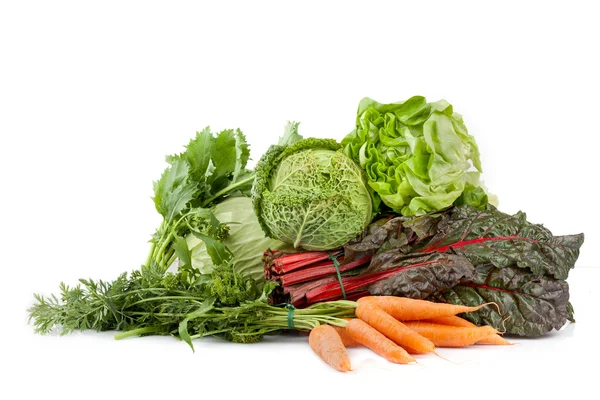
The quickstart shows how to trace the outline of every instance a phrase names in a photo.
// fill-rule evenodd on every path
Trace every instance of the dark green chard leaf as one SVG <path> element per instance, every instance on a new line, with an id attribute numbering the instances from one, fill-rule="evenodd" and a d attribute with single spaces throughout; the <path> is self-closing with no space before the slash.
<path id="1" fill-rule="evenodd" d="M 392 273 L 388 278 L 380 280 L 368 287 L 369 292 L 374 295 L 391 295 L 422 299 L 440 290 L 453 287 L 461 279 L 472 276 L 475 267 L 465 257 L 451 254 L 406 255 L 399 249 L 378 253 L 372 260 L 368 268 L 361 276 L 365 277 L 388 271 Z"/>
<path id="2" fill-rule="evenodd" d="M 373 222 L 367 227 L 363 233 L 350 241 L 344 246 L 345 262 L 353 261 L 361 258 L 370 255 L 393 249 L 398 249 L 403 253 L 407 254 L 412 252 L 413 247 L 418 246 L 419 243 L 435 235 L 439 218 L 439 214 L 432 214 L 418 217 L 388 216 L 383 216 Z"/>
<path id="3" fill-rule="evenodd" d="M 498 314 L 497 308 L 493 306 L 483 308 L 475 312 L 467 313 L 461 316 L 478 325 L 490 325 L 501 331 L 522 336 L 539 336 L 549 332 L 554 329 L 558 330 L 569 320 L 573 321 L 573 309 L 569 302 L 569 288 L 566 281 L 555 279 L 551 277 L 535 275 L 525 269 L 512 266 L 501 268 L 496 268 L 491 264 L 477 266 L 474 278 L 465 279 L 454 287 L 440 291 L 432 295 L 427 299 L 441 302 L 471 306 L 475 306 L 490 302 L 498 304 L 502 315 Z"/>
<path id="4" fill-rule="evenodd" d="M 512 216 L 498 211 L 493 205 L 489 205 L 483 210 L 467 206 L 459 206 L 444 214 L 437 225 L 437 233 L 427 244 L 415 249 L 425 252 L 444 252 L 451 251 L 456 254 L 464 255 L 474 264 L 490 263 L 499 268 L 513 265 L 530 270 L 535 275 L 551 275 L 558 279 L 566 279 L 569 272 L 574 266 L 579 254 L 579 250 L 584 240 L 584 234 L 561 236 L 553 236 L 551 232 L 541 225 L 529 223 L 524 212 L 519 212 Z"/>
<path id="5" fill-rule="evenodd" d="M 406 218 L 400 217 L 394 218 L 381 218 L 371 223 L 363 233 L 349 242 L 344 247 L 344 256 L 345 262 L 354 261 L 366 256 L 373 255 L 385 247 L 388 249 L 395 247 L 403 249 L 406 253 L 410 250 L 408 244 L 408 239 L 402 225 Z"/>

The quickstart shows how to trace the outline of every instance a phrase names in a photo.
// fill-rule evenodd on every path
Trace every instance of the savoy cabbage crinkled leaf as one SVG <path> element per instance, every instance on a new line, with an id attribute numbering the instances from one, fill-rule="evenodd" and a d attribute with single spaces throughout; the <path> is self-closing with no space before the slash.
<path id="1" fill-rule="evenodd" d="M 358 108 L 355 129 L 342 140 L 343 151 L 366 171 L 376 213 L 380 208 L 380 200 L 389 209 L 406 216 L 420 215 L 445 208 L 455 203 L 480 207 L 488 203 L 488 198 L 479 181 L 479 176 L 482 171 L 478 147 L 473 136 L 469 135 L 460 114 L 454 112 L 452 106 L 443 100 L 429 104 L 423 96 L 415 96 L 403 102 L 387 104 L 381 104 L 369 98 L 362 99 Z"/>
<path id="2" fill-rule="evenodd" d="M 253 206 L 262 228 L 268 236 L 307 250 L 329 250 L 343 245 L 362 231 L 372 220 L 371 198 L 366 186 L 364 174 L 354 162 L 340 151 L 340 146 L 335 140 L 310 138 L 293 141 L 301 136 L 296 134 L 297 125 L 292 125 L 278 146 L 272 146 L 259 161 L 256 168 L 256 177 L 252 191 Z"/>

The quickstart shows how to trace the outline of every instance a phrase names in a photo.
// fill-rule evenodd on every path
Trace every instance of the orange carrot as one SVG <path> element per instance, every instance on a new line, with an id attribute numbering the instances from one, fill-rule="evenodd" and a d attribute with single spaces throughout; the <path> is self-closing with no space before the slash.
<path id="1" fill-rule="evenodd" d="M 309 345 L 317 355 L 327 363 L 338 370 L 344 372 L 351 371 L 351 366 L 350 359 L 346 349 L 342 342 L 341 338 L 333 327 L 329 325 L 319 325 L 311 330 L 309 337 Z"/>
<path id="2" fill-rule="evenodd" d="M 417 361 L 403 349 L 374 328 L 365 322 L 357 318 L 349 321 L 346 327 L 349 334 L 358 342 L 369 348 L 379 355 L 391 362 L 399 364 L 405 364 Z"/>
<path id="3" fill-rule="evenodd" d="M 342 342 L 346 348 L 351 347 L 359 347 L 363 345 L 357 341 L 353 338 L 345 327 L 332 326 L 336 331 L 338 333 L 342 340 Z"/>
<path id="4" fill-rule="evenodd" d="M 368 302 L 376 305 L 395 318 L 400 321 L 429 319 L 439 317 L 456 315 L 456 314 L 475 311 L 483 307 L 494 303 L 487 303 L 474 307 L 463 306 L 444 303 L 437 303 L 425 300 L 414 299 L 402 297 L 390 296 L 366 296 L 358 300 L 359 304 L 362 302 Z"/>
<path id="5" fill-rule="evenodd" d="M 422 320 L 422 322 L 429 322 L 442 325 L 461 327 L 476 327 L 476 325 L 464 319 L 457 316 L 448 316 L 446 317 L 438 317 Z"/>
<path id="6" fill-rule="evenodd" d="M 407 328 L 404 324 L 385 312 L 380 308 L 368 302 L 359 302 L 355 312 L 356 316 L 383 334 L 397 344 L 401 346 L 405 346 L 419 353 L 428 353 L 435 350 L 435 345 L 429 340 L 411 329 Z"/>
<path id="7" fill-rule="evenodd" d="M 447 317 L 439 317 L 426 320 L 423 320 L 423 322 L 429 322 L 437 324 L 460 327 L 467 327 L 472 328 L 478 326 L 470 322 L 457 316 L 449 316 Z M 511 345 L 513 344 L 502 337 L 499 334 L 495 334 L 484 338 L 476 342 L 482 344 L 507 345 Z"/>
<path id="8" fill-rule="evenodd" d="M 498 333 L 498 331 L 490 326 L 474 327 L 460 327 L 437 324 L 419 321 L 406 321 L 405 325 L 431 340 L 437 347 L 462 347 L 471 345 L 487 337 Z"/>

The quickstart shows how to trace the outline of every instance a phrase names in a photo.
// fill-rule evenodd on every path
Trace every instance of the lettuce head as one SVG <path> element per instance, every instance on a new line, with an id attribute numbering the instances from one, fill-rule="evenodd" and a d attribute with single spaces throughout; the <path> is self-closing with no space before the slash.
<path id="1" fill-rule="evenodd" d="M 481 208 L 488 204 L 488 196 L 480 182 L 481 165 L 478 147 L 473 136 L 469 135 L 460 114 L 454 112 L 452 106 L 444 100 L 428 103 L 423 96 L 415 96 L 403 102 L 382 104 L 366 97 L 359 103 L 355 129 L 342 140 L 343 151 L 366 171 L 369 191 L 372 195 L 375 212 L 390 210 L 410 217 L 443 209 L 452 205 L 466 204 Z"/>

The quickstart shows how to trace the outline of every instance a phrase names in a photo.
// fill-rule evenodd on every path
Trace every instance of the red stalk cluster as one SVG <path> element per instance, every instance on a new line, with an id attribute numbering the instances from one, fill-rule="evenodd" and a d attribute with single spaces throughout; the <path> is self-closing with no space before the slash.
<path id="1" fill-rule="evenodd" d="M 276 282 L 280 285 L 273 295 L 271 301 L 275 303 L 288 303 L 300 308 L 323 300 L 342 299 L 342 292 L 336 268 L 333 259 L 336 258 L 339 264 L 339 269 L 347 299 L 357 299 L 368 294 L 364 287 L 370 283 L 369 275 L 366 280 L 355 273 L 361 272 L 370 262 L 372 256 L 366 256 L 357 260 L 345 263 L 342 248 L 330 252 L 323 252 L 313 251 L 294 253 L 267 250 L 264 254 L 264 262 L 266 279 Z"/>

